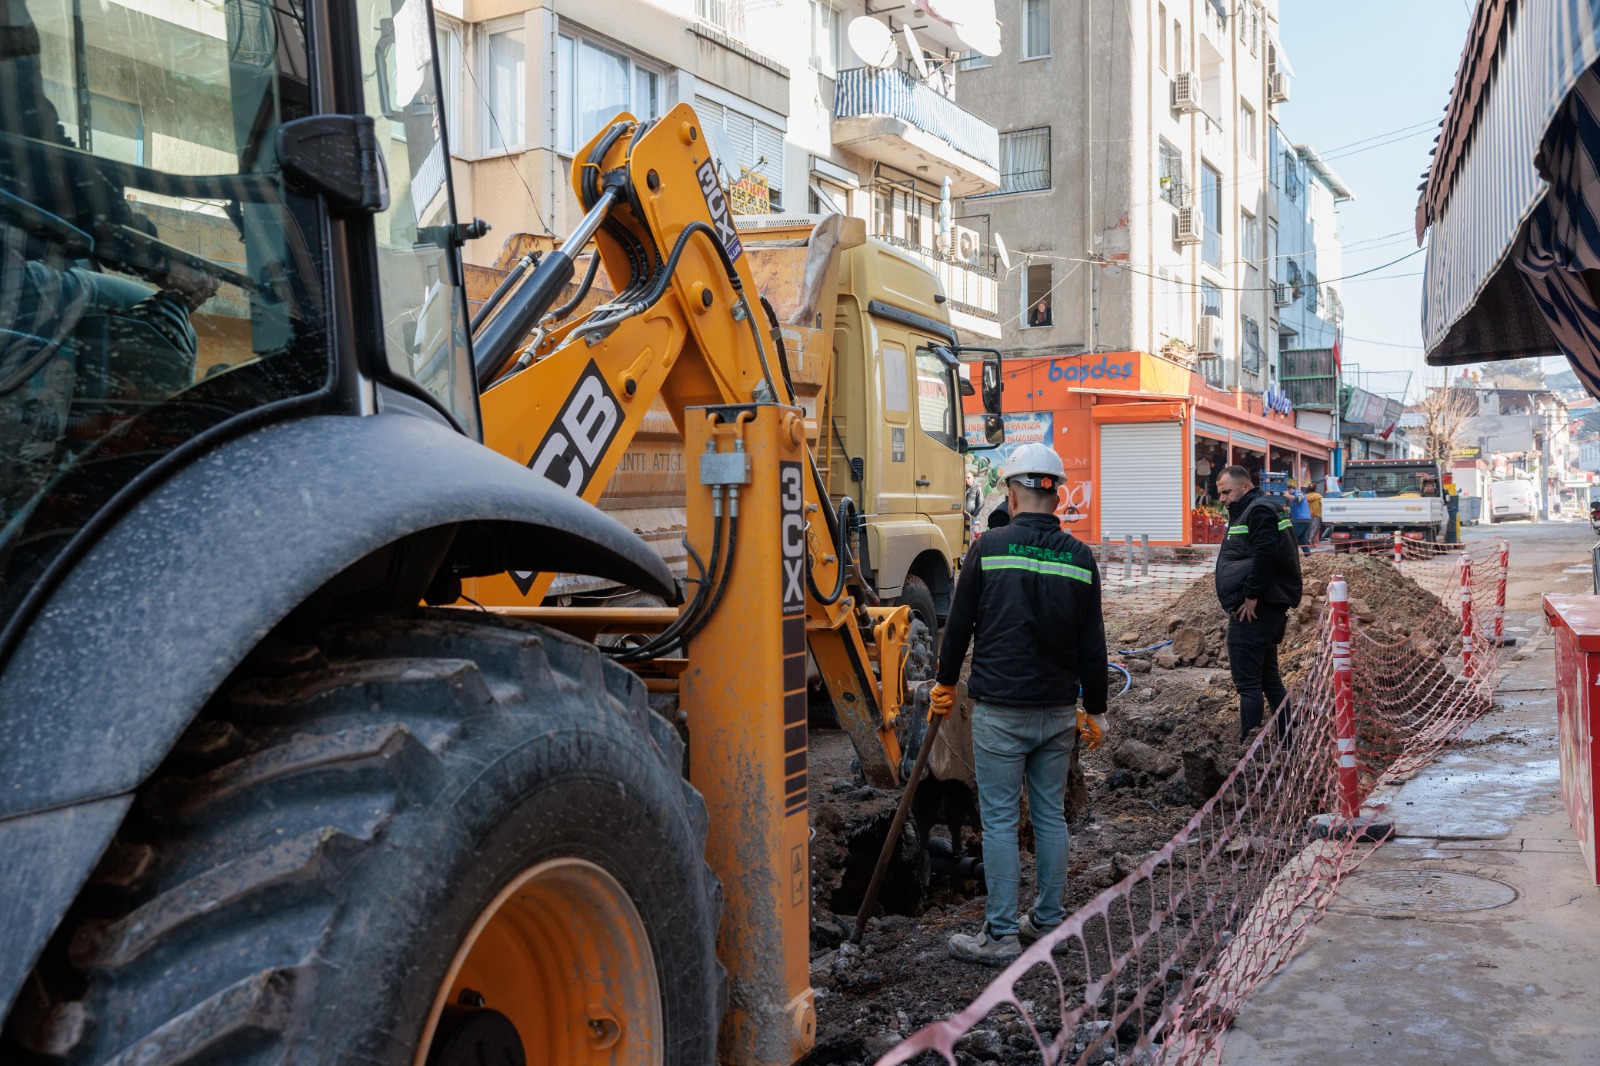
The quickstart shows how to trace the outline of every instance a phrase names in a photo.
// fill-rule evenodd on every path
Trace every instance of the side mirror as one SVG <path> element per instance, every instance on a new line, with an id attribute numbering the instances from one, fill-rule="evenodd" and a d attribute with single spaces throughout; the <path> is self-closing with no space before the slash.
<path id="1" fill-rule="evenodd" d="M 984 409 L 989 415 L 998 416 L 1001 410 L 1001 398 L 1003 390 L 999 359 L 989 359 L 982 362 L 982 401 Z M 1003 426 L 1000 439 L 992 443 L 1000 443 L 1003 439 Z M 1000 423 L 997 416 L 995 422 Z"/>
<path id="2" fill-rule="evenodd" d="M 958 376 L 958 385 L 960 395 L 964 397 L 975 395 L 976 391 L 971 382 L 966 376 Z"/>

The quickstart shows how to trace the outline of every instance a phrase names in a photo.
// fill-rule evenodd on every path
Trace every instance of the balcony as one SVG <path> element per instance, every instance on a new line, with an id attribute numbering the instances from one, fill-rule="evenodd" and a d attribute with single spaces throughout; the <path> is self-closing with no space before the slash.
<path id="1" fill-rule="evenodd" d="M 952 179 L 952 195 L 959 197 L 994 191 L 999 187 L 999 146 L 997 129 L 898 69 L 854 68 L 840 71 L 836 80 L 832 144 L 937 184 L 947 173 Z"/>
<path id="2" fill-rule="evenodd" d="M 949 310 L 952 324 L 959 333 L 995 340 L 1000 339 L 1001 333 L 998 318 L 998 291 L 995 273 L 987 268 L 950 257 L 936 250 L 918 245 L 899 237 L 875 235 L 875 239 L 882 241 L 918 259 L 938 276 L 947 300 L 945 306 Z"/>
<path id="3" fill-rule="evenodd" d="M 1279 356 L 1279 378 L 1282 388 L 1297 408 L 1332 410 L 1339 405 L 1340 385 L 1338 374 L 1339 368 L 1331 349 L 1285 350 Z"/>

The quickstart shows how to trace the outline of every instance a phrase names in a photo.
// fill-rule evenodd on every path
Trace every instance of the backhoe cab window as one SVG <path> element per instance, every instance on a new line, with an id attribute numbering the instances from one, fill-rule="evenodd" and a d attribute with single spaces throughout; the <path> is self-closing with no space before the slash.
<path id="1" fill-rule="evenodd" d="M 476 384 L 467 350 L 465 306 L 456 269 L 452 196 L 439 87 L 434 68 L 434 37 L 426 0 L 360 0 L 362 55 L 372 57 L 371 74 L 364 79 L 367 110 L 374 117 L 379 145 L 384 152 L 390 189 L 390 207 L 374 217 L 385 350 L 390 372 L 417 382 L 447 408 L 470 434 L 480 435 Z"/>
<path id="2" fill-rule="evenodd" d="M 302 0 L 10 0 L 0 6 L 0 625 L 54 553 L 130 480 L 191 438 L 250 408 L 319 389 L 327 382 L 321 234 L 314 204 L 281 187 L 274 155 L 277 128 L 310 110 Z"/>

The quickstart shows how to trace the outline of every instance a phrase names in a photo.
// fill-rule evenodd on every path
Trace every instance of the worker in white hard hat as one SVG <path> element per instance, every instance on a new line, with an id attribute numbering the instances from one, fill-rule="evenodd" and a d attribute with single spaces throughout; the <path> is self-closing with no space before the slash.
<path id="1" fill-rule="evenodd" d="M 986 921 L 978 932 L 954 934 L 947 944 L 957 959 L 1002 966 L 1019 956 L 1023 944 L 1047 935 L 1063 921 L 1068 842 L 1064 805 L 1070 759 L 1080 731 L 1077 701 L 1082 689 L 1084 740 L 1093 748 L 1106 736 L 1107 658 L 1099 573 L 1089 548 L 1064 530 L 1055 514 L 1065 477 L 1061 457 L 1046 444 L 1032 443 L 1019 446 L 1001 467 L 1011 522 L 978 538 L 964 560 L 946 625 L 931 702 L 933 714 L 947 715 L 955 704 L 957 683 L 968 648 L 975 641 L 967 690 L 974 700 L 972 727 L 987 889 Z M 1020 864 L 1018 838 L 1021 794 L 1025 785 L 1034 832 L 1038 887 L 1032 908 L 1019 916 Z"/>

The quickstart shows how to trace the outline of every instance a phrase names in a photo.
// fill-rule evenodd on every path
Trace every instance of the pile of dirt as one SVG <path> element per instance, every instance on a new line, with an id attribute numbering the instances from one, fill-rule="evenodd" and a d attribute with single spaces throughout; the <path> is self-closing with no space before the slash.
<path id="1" fill-rule="evenodd" d="M 984 918 L 983 882 L 971 866 L 983 853 L 976 808 L 970 789 L 969 705 L 963 700 L 942 733 L 934 762 L 942 780 L 924 781 L 862 945 L 847 943 L 865 883 L 894 813 L 899 793 L 861 785 L 847 734 L 813 729 L 811 749 L 812 871 L 813 901 L 812 980 L 818 996 L 818 1044 L 807 1064 L 868 1064 L 908 1032 L 959 1011 L 991 981 L 995 971 L 950 959 L 945 942 L 953 932 L 976 930 Z M 1236 696 L 1227 667 L 1226 618 L 1217 603 L 1211 576 L 1198 576 L 1165 608 L 1107 613 L 1112 659 L 1130 672 L 1112 685 L 1111 737 L 1098 751 L 1079 751 L 1068 795 L 1070 845 L 1067 908 L 1080 908 L 1172 838 L 1218 788 L 1242 756 Z M 1416 685 L 1452 683 L 1439 660 L 1450 626 L 1437 598 L 1379 559 L 1321 554 L 1305 562 L 1306 598 L 1291 618 L 1281 657 L 1290 685 L 1321 653 L 1326 582 L 1340 572 L 1351 586 L 1353 626 L 1386 641 L 1405 635 L 1440 644 L 1416 669 Z M 996 1018 L 996 1043 L 961 1061 L 1038 1062 L 1034 1042 L 1014 1020 Z M 1060 994 L 1053 973 L 1037 969 L 1018 984 L 1019 997 L 1036 1002 L 1046 1023 Z M 1022 849 L 1024 904 L 1034 883 L 1031 840 Z M 1160 650 L 1124 653 L 1171 640 Z"/>

